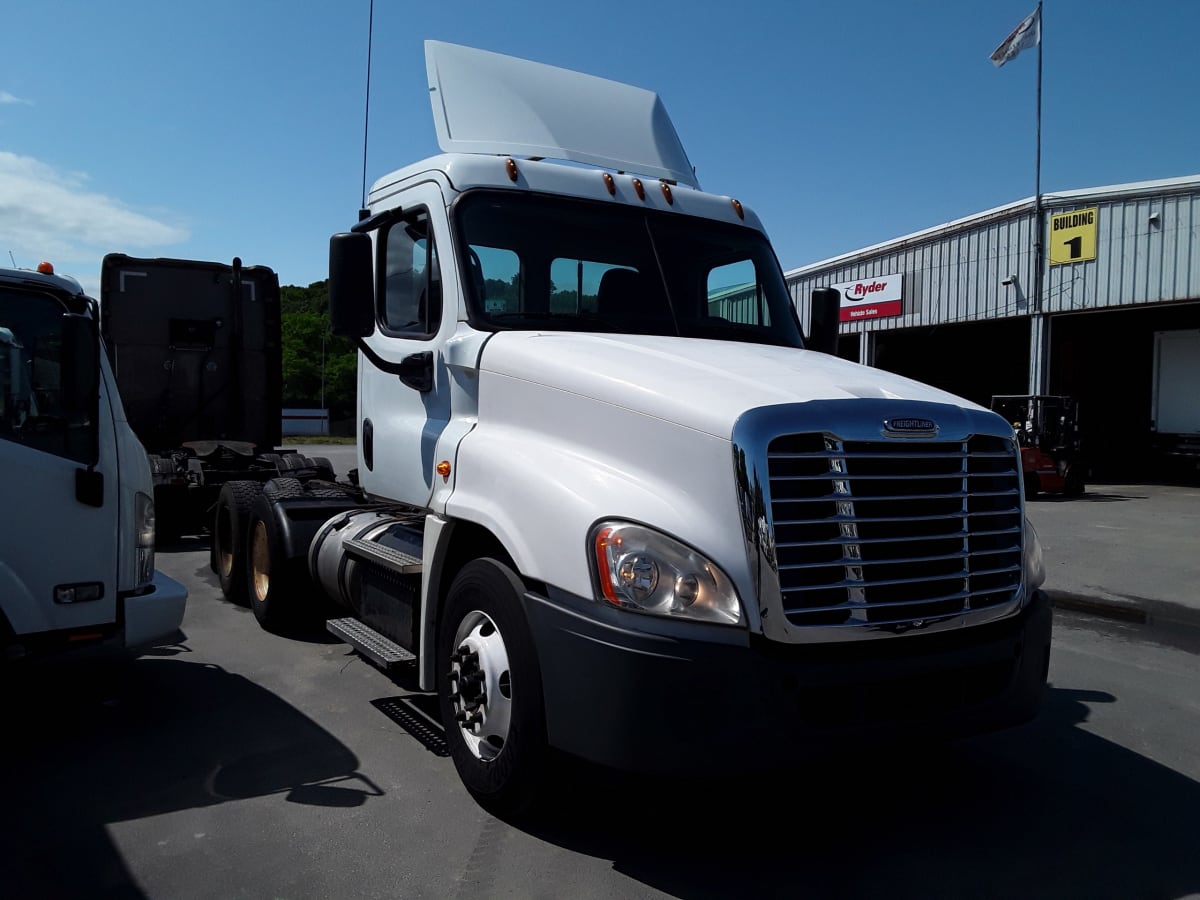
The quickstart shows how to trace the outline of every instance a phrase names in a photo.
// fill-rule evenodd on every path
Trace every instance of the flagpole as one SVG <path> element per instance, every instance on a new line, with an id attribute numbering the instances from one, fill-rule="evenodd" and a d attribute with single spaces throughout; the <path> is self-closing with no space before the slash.
<path id="1" fill-rule="evenodd" d="M 1042 0 L 1039 0 L 1037 11 L 1038 32 L 1037 51 L 1036 120 L 1035 202 L 1034 228 L 1035 274 L 1034 309 L 1042 327 L 1041 347 L 1036 388 L 1037 393 L 1042 394 L 1048 392 L 1048 375 L 1046 363 L 1048 356 L 1048 336 L 1045 332 L 1044 291 L 1043 203 L 1040 183 L 1042 107 L 1042 75 L 1044 24 L 1042 13 Z"/>
<path id="2" fill-rule="evenodd" d="M 1035 297 L 1038 311 L 1042 309 L 1042 227 L 1041 223 L 1042 209 L 1042 197 L 1040 185 L 1042 104 L 1042 69 L 1044 26 L 1042 15 L 1042 2 L 1039 0 L 1037 11 L 1039 34 L 1037 46 L 1036 125 L 1035 202 L 1035 213 L 1037 228 L 1035 238 L 1035 248 L 1037 252 L 1036 282 Z"/>

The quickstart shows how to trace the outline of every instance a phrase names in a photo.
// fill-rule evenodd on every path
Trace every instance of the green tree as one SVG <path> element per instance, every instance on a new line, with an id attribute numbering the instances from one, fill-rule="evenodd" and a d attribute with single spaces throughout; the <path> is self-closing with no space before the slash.
<path id="1" fill-rule="evenodd" d="M 281 316 L 283 371 L 283 403 L 285 407 L 316 408 L 320 407 L 322 376 L 322 349 L 324 353 L 324 398 L 332 422 L 354 419 L 356 412 L 356 371 L 357 355 L 354 343 L 346 338 L 336 337 L 328 332 L 328 281 L 320 281 L 305 287 L 281 285 Z"/>

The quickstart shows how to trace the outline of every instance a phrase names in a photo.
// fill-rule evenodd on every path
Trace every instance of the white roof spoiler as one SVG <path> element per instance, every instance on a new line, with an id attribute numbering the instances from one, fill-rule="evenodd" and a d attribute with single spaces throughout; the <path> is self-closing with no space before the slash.
<path id="1" fill-rule="evenodd" d="M 431 100 L 439 145 L 444 152 L 531 156 L 571 161 L 660 178 L 698 189 L 697 179 L 665 107 L 656 93 L 594 76 L 477 49 L 436 41 L 424 42 Z"/>

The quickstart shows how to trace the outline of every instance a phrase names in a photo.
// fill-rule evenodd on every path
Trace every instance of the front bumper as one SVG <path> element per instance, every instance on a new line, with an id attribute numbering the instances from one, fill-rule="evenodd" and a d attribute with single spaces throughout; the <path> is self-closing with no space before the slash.
<path id="1" fill-rule="evenodd" d="M 129 648 L 142 646 L 173 637 L 178 633 L 183 620 L 188 594 L 184 586 L 156 569 L 150 591 L 140 594 L 123 596 L 124 646 Z"/>
<path id="2" fill-rule="evenodd" d="M 944 633 L 898 637 L 840 645 L 784 645 L 739 633 L 732 644 L 730 628 L 720 632 L 724 643 L 671 634 L 638 629 L 639 620 L 629 613 L 616 618 L 592 602 L 573 598 L 565 603 L 526 593 L 526 612 L 539 651 L 550 743 L 564 751 L 616 768 L 654 772 L 716 771 L 753 764 L 771 766 L 848 746 L 864 747 L 863 739 L 902 740 L 957 737 L 1017 725 L 1036 716 L 1048 668 L 1052 619 L 1048 598 L 1039 590 L 1019 614 L 1004 620 Z"/>

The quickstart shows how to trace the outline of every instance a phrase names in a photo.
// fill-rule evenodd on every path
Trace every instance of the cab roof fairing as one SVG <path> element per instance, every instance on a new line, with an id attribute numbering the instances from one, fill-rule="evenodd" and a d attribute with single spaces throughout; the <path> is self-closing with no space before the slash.
<path id="1" fill-rule="evenodd" d="M 477 49 L 436 41 L 424 42 L 431 104 L 439 146 L 443 151 L 559 159 L 662 179 L 699 189 L 695 173 L 663 103 L 655 92 L 591 75 Z"/>

